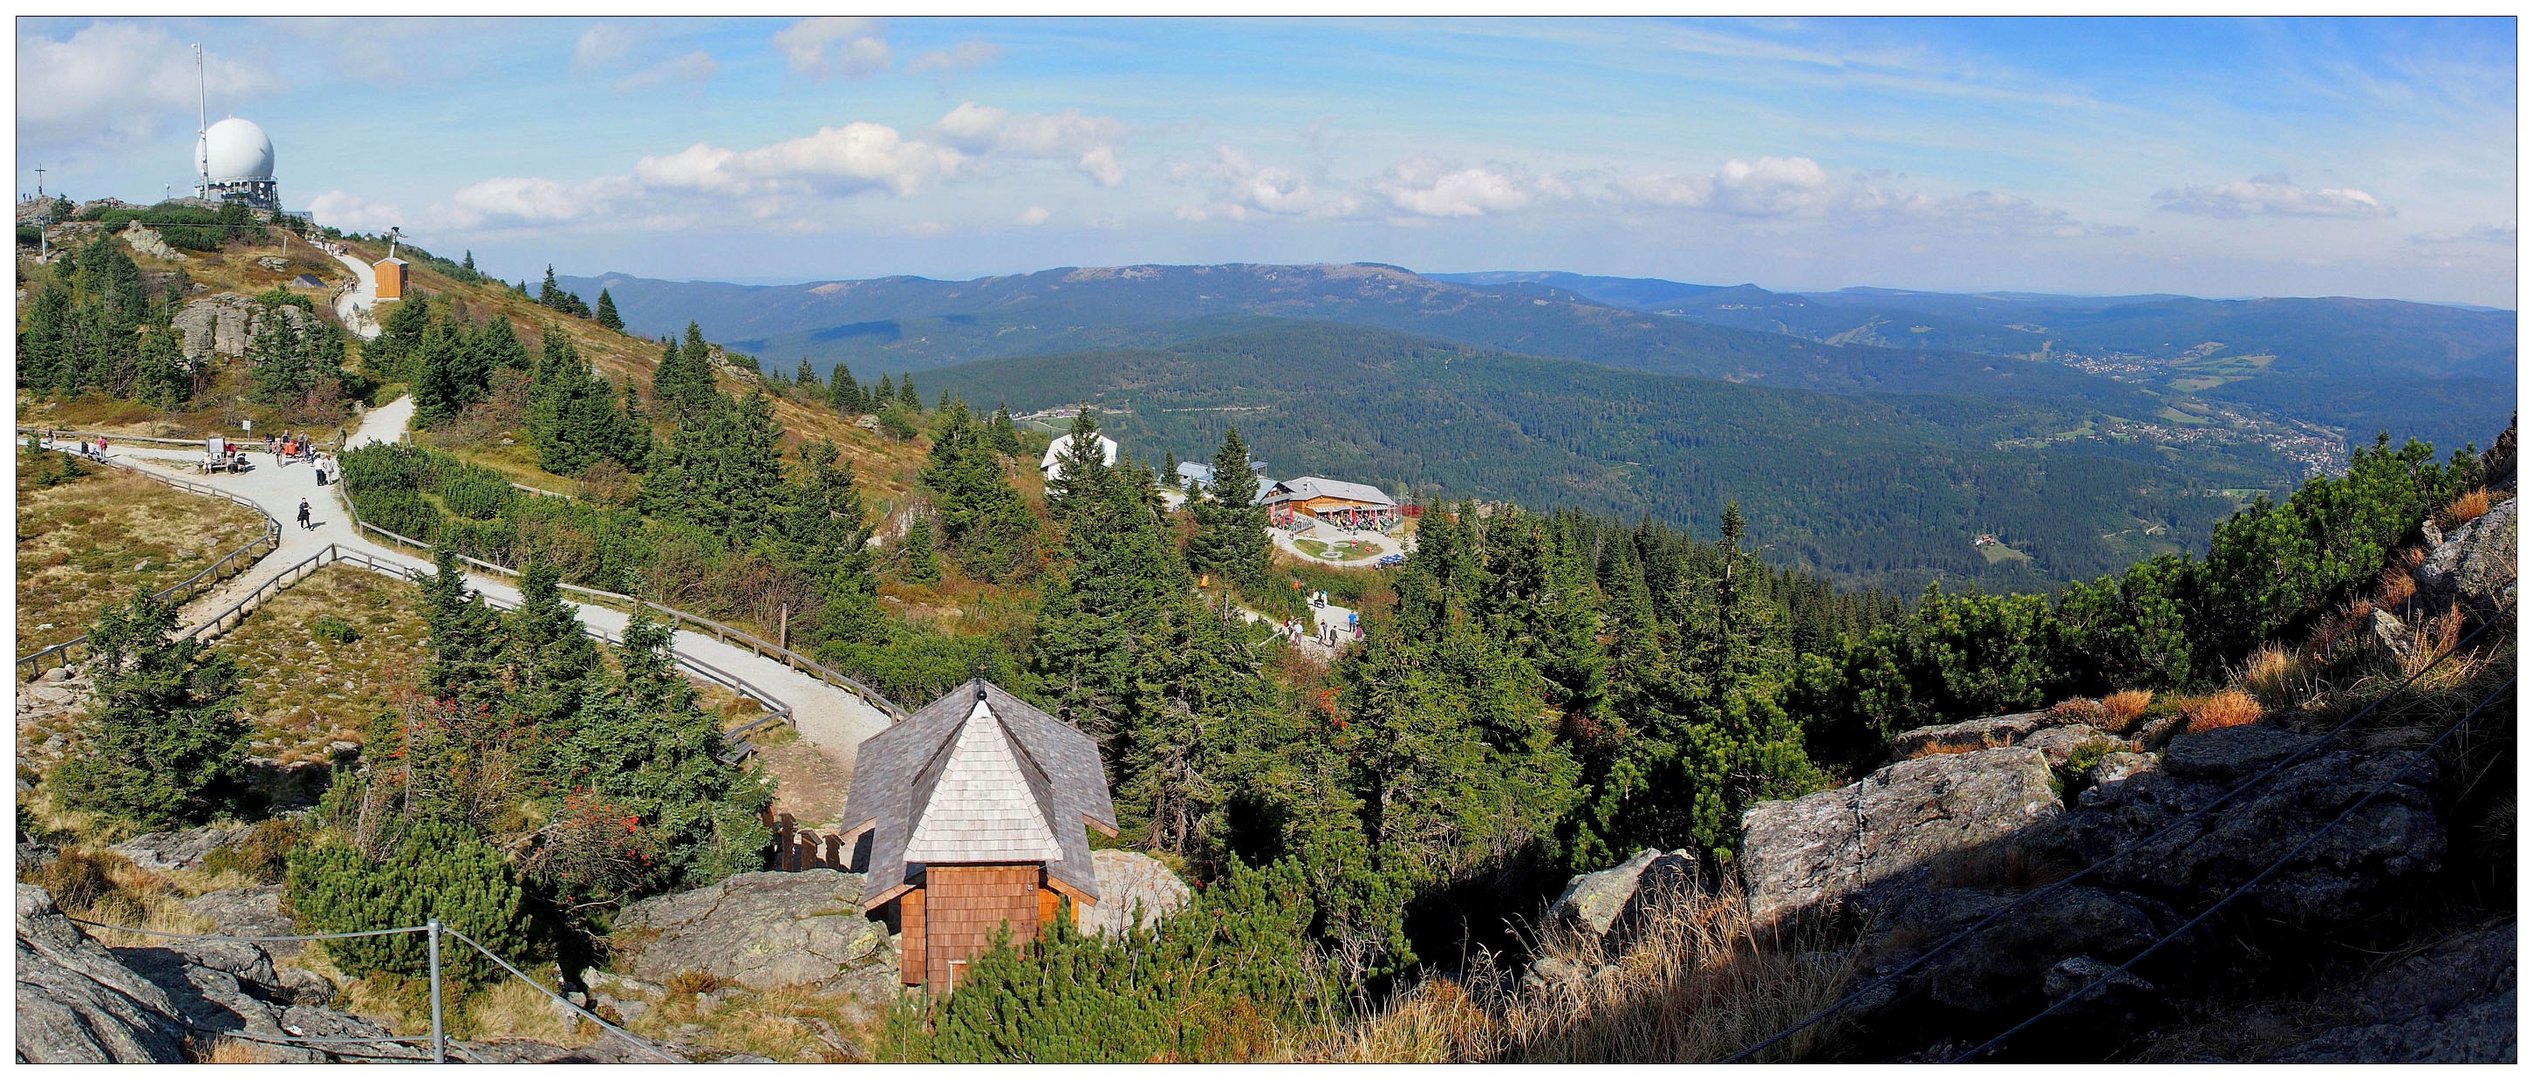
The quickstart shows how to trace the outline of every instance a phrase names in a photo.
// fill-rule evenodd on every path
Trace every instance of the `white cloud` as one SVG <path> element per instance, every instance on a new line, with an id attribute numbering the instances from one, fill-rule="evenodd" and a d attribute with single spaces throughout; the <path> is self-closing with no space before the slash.
<path id="1" fill-rule="evenodd" d="M 586 78 L 613 65 L 627 56 L 643 35 L 634 29 L 610 23 L 596 23 L 587 28 L 577 40 L 572 54 L 571 71 L 575 77 Z"/>
<path id="2" fill-rule="evenodd" d="M 1124 181 L 1124 172 L 1117 159 L 1117 148 L 1126 132 L 1124 123 L 1113 118 L 1087 115 L 1074 108 L 1053 114 L 1016 113 L 967 101 L 943 116 L 933 127 L 946 143 L 970 153 L 1046 159 L 1071 159 L 1077 169 L 1102 187 L 1116 187 Z"/>
<path id="3" fill-rule="evenodd" d="M 2510 219 L 2502 222 L 2478 225 L 2459 233 L 2440 231 L 2434 231 L 2412 234 L 2408 239 L 2415 243 L 2426 244 L 2446 244 L 2469 243 L 2503 245 L 2511 247 L 2518 242 L 2517 221 Z"/>
<path id="4" fill-rule="evenodd" d="M 447 201 L 431 206 L 428 223 L 464 231 L 489 226 L 525 226 L 559 224 L 607 216 L 614 202 L 632 193 L 628 182 L 619 177 L 606 177 L 573 185 L 540 177 L 497 177 L 469 185 L 453 193 Z"/>
<path id="5" fill-rule="evenodd" d="M 801 193 L 845 194 L 883 188 L 904 196 L 954 174 L 967 159 L 955 148 L 905 138 L 886 125 L 859 121 L 821 130 L 815 134 L 751 150 L 740 151 L 699 143 L 675 154 L 641 158 L 632 170 L 634 179 L 649 188 L 689 190 L 737 196 Z"/>
<path id="6" fill-rule="evenodd" d="M 1019 224 L 1030 227 L 1036 227 L 1045 224 L 1052 216 L 1048 210 L 1041 206 L 1033 205 L 1022 212 L 1016 219 Z"/>
<path id="7" fill-rule="evenodd" d="M 2266 174 L 2245 181 L 2212 185 L 2191 185 L 2157 191 L 2152 197 L 2164 210 L 2225 218 L 2241 218 L 2256 215 L 2355 218 L 2391 217 L 2394 212 L 2369 193 L 2355 188 L 2306 189 L 2293 184 L 2285 174 Z"/>
<path id="8" fill-rule="evenodd" d="M 1562 181 L 1537 179 L 1494 168 L 1453 169 L 1429 158 L 1415 158 L 1393 165 L 1375 187 L 1399 209 L 1430 217 L 1468 217 L 1521 208 L 1540 195 L 1556 196 L 1571 191 Z"/>
<path id="9" fill-rule="evenodd" d="M 382 232 L 388 228 L 410 223 L 403 211 L 397 206 L 372 202 L 340 190 L 331 190 L 318 195 L 309 201 L 308 210 L 318 224 L 351 232 L 370 233 Z"/>
<path id="10" fill-rule="evenodd" d="M 22 159 L 29 150 L 63 147 L 109 148 L 152 137 L 173 124 L 197 116 L 197 83 L 189 46 L 158 28 L 120 22 L 91 24 L 61 42 L 38 36 L 20 36 L 17 47 L 17 132 Z M 279 77 L 214 53 L 208 57 L 204 78 L 212 100 L 225 109 L 283 88 Z"/>
<path id="11" fill-rule="evenodd" d="M 861 79 L 884 71 L 890 66 L 891 56 L 881 20 L 855 17 L 815 17 L 802 19 L 771 36 L 772 44 L 782 54 L 793 72 L 823 79 L 838 77 L 850 80 Z"/>
<path id="12" fill-rule="evenodd" d="M 1612 189 L 1625 198 L 1657 206 L 1691 207 L 1747 217 L 1771 217 L 1824 208 L 1830 201 L 1832 184 L 1827 172 L 1811 158 L 1762 156 L 1754 161 L 1731 159 L 1713 174 L 1702 176 L 1672 175 L 1631 175 L 1613 182 Z"/>
<path id="13" fill-rule="evenodd" d="M 1257 164 L 1234 146 L 1218 146 L 1212 161 L 1175 163 L 1168 172 L 1170 180 L 1207 183 L 1215 202 L 1212 206 L 1181 206 L 1176 213 L 1181 220 L 1202 221 L 1217 217 L 1236 221 L 1245 220 L 1254 213 L 1321 218 L 1350 216 L 1361 210 L 1360 200 L 1351 194 L 1325 191 L 1304 174 L 1288 168 Z"/>
<path id="14" fill-rule="evenodd" d="M 718 64 L 708 51 L 698 50 L 664 61 L 616 81 L 612 86 L 615 91 L 622 93 L 656 86 L 680 83 L 700 83 L 708 80 L 718 71 Z"/>
<path id="15" fill-rule="evenodd" d="M 996 62 L 1002 53 L 1000 47 L 991 43 L 977 40 L 960 41 L 948 49 L 926 51 L 917 55 L 908 62 L 906 69 L 909 73 L 936 71 L 951 73 L 975 69 Z"/>

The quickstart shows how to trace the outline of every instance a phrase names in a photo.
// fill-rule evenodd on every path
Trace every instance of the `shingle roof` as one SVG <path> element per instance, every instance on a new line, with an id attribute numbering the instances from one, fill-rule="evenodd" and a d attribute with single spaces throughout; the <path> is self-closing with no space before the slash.
<path id="1" fill-rule="evenodd" d="M 1091 900 L 1099 897 L 1084 825 L 1115 834 L 1115 813 L 1094 740 L 982 679 L 973 679 L 860 745 L 843 813 L 847 844 L 866 829 L 873 834 L 864 904 L 873 908 L 919 876 L 925 863 L 1045 861 L 1050 877 Z"/>
<path id="2" fill-rule="evenodd" d="M 1381 506 L 1395 505 L 1392 499 L 1373 486 L 1334 480 L 1318 477 L 1305 476 L 1282 482 L 1275 487 L 1289 499 L 1335 498 Z"/>

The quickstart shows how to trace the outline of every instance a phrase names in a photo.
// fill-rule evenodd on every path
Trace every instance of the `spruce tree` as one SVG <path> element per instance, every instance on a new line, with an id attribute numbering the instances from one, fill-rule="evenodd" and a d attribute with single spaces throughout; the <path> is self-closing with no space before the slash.
<path id="1" fill-rule="evenodd" d="M 856 416 L 870 411 L 864 392 L 845 364 L 839 362 L 833 370 L 827 389 L 828 404 L 842 415 Z"/>
<path id="2" fill-rule="evenodd" d="M 1187 559 L 1191 569 L 1248 588 L 1261 588 L 1266 584 L 1271 555 L 1266 509 L 1257 502 L 1257 478 L 1249 463 L 1248 452 L 1236 429 L 1228 430 L 1214 460 L 1214 477 L 1203 498 L 1191 506 L 1198 527 L 1188 546 Z"/>
<path id="3" fill-rule="evenodd" d="M 620 332 L 624 330 L 624 324 L 608 290 L 602 288 L 597 303 L 595 318 L 598 323 L 606 328 Z"/>
<path id="4" fill-rule="evenodd" d="M 872 393 L 872 412 L 881 412 L 896 404 L 898 400 L 892 377 L 884 374 L 880 382 Z"/>
<path id="5" fill-rule="evenodd" d="M 986 442 L 983 426 L 965 415 L 965 406 L 953 404 L 954 420 L 935 441 L 920 480 L 937 497 L 935 502 L 941 538 L 952 558 L 970 577 L 1005 584 L 1026 577 L 1035 559 L 1036 517 L 1003 472 L 1002 460 Z"/>
<path id="6" fill-rule="evenodd" d="M 198 641 L 177 637 L 174 607 L 139 593 L 127 604 L 107 611 L 90 630 L 87 669 L 94 679 L 88 709 L 54 784 L 66 805 L 157 828 L 203 820 L 236 794 L 244 766 L 248 728 L 237 707 L 241 683 L 234 663 Z"/>
<path id="7" fill-rule="evenodd" d="M 568 735 L 568 720 L 578 711 L 594 679 L 601 673 L 597 649 L 590 641 L 574 608 L 563 600 L 559 587 L 559 569 L 534 553 L 519 572 L 520 607 L 504 615 L 506 646 L 502 658 L 508 685 L 506 707 L 549 750 Z"/>
<path id="8" fill-rule="evenodd" d="M 813 400 L 823 396 L 825 391 L 822 382 L 810 360 L 805 355 L 801 360 L 793 378 L 793 382 L 795 386 L 809 391 Z"/>
<path id="9" fill-rule="evenodd" d="M 899 575 L 903 581 L 916 584 L 935 584 L 940 577 L 935 548 L 934 529 L 930 515 L 918 512 L 911 517 L 905 536 L 898 549 Z"/>
<path id="10" fill-rule="evenodd" d="M 664 349 L 663 357 L 654 374 L 652 390 L 665 415 L 681 428 L 693 426 L 701 422 L 711 407 L 716 391 L 708 360 L 708 348 L 703 339 L 698 324 L 690 321 L 684 345 L 669 344 Z"/>
<path id="11" fill-rule="evenodd" d="M 1047 484 L 1048 503 L 1055 521 L 1069 529 L 1081 527 L 1095 497 L 1107 482 L 1110 469 L 1102 448 L 1097 417 L 1086 403 L 1081 406 L 1058 455 L 1055 475 Z"/>
<path id="12" fill-rule="evenodd" d="M 1007 407 L 1000 404 L 989 424 L 988 440 L 993 449 L 1002 454 L 1016 456 L 1022 452 L 1022 445 L 1016 427 Z"/>
<path id="13" fill-rule="evenodd" d="M 922 411 L 919 393 L 917 391 L 910 372 L 900 375 L 896 400 L 898 405 L 909 413 L 919 415 Z"/>
<path id="14" fill-rule="evenodd" d="M 450 546 L 442 543 L 434 552 L 435 574 L 414 576 L 423 591 L 429 653 L 423 673 L 424 690 L 435 700 L 472 705 L 490 704 L 501 696 L 497 680 L 497 657 L 501 644 L 497 614 L 464 581 L 462 561 Z"/>

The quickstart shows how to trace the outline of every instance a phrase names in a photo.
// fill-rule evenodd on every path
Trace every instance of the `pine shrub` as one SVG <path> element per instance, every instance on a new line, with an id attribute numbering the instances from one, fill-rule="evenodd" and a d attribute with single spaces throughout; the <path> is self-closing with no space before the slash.
<path id="1" fill-rule="evenodd" d="M 435 822 L 414 823 L 382 858 L 337 840 L 320 839 L 295 849 L 288 860 L 286 891 L 299 933 L 338 933 L 423 925 L 434 916 L 517 965 L 534 945 L 525 895 L 503 854 L 462 826 Z M 417 977 L 428 975 L 428 947 L 424 934 L 414 933 L 326 941 L 327 952 L 345 972 L 357 976 L 383 973 Z M 478 985 L 491 979 L 498 969 L 454 939 L 443 940 L 443 976 L 461 985 Z"/>

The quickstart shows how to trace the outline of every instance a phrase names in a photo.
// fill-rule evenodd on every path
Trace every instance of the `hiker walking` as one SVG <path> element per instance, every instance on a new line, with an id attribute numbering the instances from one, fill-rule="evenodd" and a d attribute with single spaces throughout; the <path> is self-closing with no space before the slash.
<path id="1" fill-rule="evenodd" d="M 298 523 L 303 530 L 311 528 L 311 508 L 309 502 L 304 498 L 299 502 L 297 517 Z"/>

